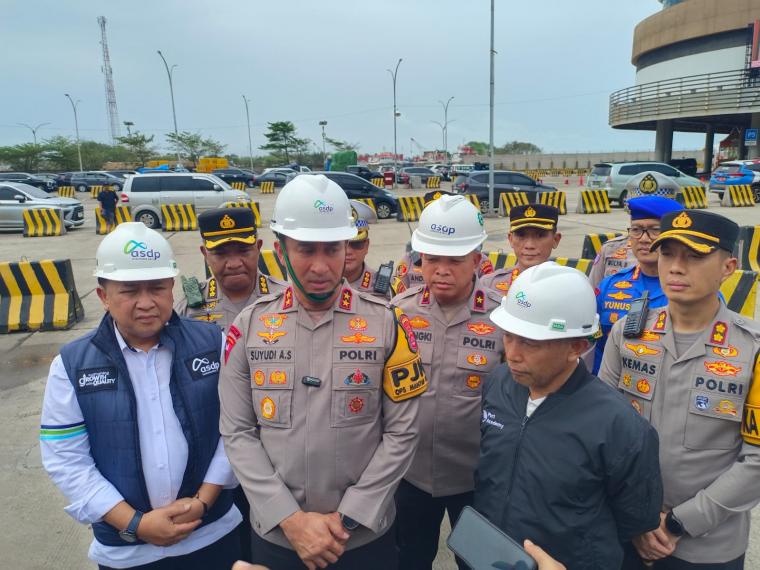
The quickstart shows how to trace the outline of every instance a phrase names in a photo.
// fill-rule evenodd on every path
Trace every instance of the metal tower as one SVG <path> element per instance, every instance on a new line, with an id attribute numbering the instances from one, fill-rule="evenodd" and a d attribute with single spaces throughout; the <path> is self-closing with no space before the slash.
<path id="1" fill-rule="evenodd" d="M 103 64 L 102 69 L 105 80 L 106 102 L 109 121 L 109 129 L 112 144 L 116 144 L 116 138 L 120 136 L 120 123 L 119 119 L 114 85 L 106 34 L 106 18 L 103 16 L 96 18 L 101 28 L 101 42 L 103 57 Z"/>

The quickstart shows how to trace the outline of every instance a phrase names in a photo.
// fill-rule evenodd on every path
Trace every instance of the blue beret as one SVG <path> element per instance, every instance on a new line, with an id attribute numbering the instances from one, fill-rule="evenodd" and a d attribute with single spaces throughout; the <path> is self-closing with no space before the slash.
<path id="1" fill-rule="evenodd" d="M 652 196 L 643 196 L 632 198 L 626 202 L 630 211 L 631 220 L 648 219 L 660 219 L 666 214 L 684 210 L 684 206 L 672 199 L 654 195 Z"/>

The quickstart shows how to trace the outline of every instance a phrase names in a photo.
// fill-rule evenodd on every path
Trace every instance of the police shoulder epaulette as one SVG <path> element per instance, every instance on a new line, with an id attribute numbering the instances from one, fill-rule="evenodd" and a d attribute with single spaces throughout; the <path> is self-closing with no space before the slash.
<path id="1" fill-rule="evenodd" d="M 390 303 L 385 297 L 381 297 L 365 291 L 357 290 L 356 293 L 356 297 L 360 298 L 365 301 L 372 303 L 381 305 L 386 307 L 390 307 Z"/>
<path id="2" fill-rule="evenodd" d="M 492 289 L 488 288 L 481 288 L 484 290 L 486 298 L 491 300 L 498 304 L 501 304 L 502 295 Z"/>
<path id="3" fill-rule="evenodd" d="M 402 299 L 412 297 L 416 295 L 426 287 L 423 285 L 416 285 L 407 288 L 402 292 L 398 293 L 395 298 Z"/>

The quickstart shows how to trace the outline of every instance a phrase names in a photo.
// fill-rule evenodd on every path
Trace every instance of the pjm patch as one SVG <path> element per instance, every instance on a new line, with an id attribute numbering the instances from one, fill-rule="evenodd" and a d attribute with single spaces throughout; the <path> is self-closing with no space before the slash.
<path id="1" fill-rule="evenodd" d="M 117 390 L 117 375 L 115 367 L 103 367 L 97 368 L 82 369 L 78 371 L 76 382 L 76 389 L 79 394 L 94 392 L 101 390 Z"/>
<path id="2" fill-rule="evenodd" d="M 196 356 L 186 360 L 185 363 L 193 379 L 198 380 L 209 376 L 216 375 L 220 369 L 220 360 L 218 352 L 211 351 L 211 352 Z"/>

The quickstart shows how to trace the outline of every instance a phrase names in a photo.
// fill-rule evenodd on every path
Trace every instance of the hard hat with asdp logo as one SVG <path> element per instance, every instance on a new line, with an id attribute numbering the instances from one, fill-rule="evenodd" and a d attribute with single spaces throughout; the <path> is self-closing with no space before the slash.
<path id="1" fill-rule="evenodd" d="M 455 257 L 465 255 L 476 250 L 484 242 L 487 237 L 484 227 L 483 217 L 479 210 L 462 195 L 442 195 L 441 197 L 428 204 L 421 213 L 418 228 L 412 233 L 411 246 L 414 251 L 425 254 Z"/>
<path id="2" fill-rule="evenodd" d="M 501 303 L 490 315 L 491 321 L 507 332 L 533 340 L 546 340 L 583 337 L 592 337 L 599 329 L 599 316 L 596 311 L 596 299 L 593 288 L 585 275 L 578 270 L 551 262 L 544 262 L 521 273 L 513 282 Z"/>
<path id="3" fill-rule="evenodd" d="M 139 222 L 121 223 L 101 241 L 96 253 L 96 268 L 93 276 L 114 281 L 139 281 L 172 278 L 180 274 L 171 246 L 161 234 Z"/>

